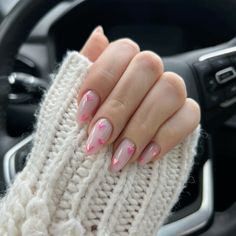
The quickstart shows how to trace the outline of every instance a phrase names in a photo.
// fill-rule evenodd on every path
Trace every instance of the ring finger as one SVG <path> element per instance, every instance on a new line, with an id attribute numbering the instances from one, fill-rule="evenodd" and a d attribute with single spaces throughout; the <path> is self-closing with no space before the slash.
<path id="1" fill-rule="evenodd" d="M 111 171 L 118 171 L 125 166 L 128 161 L 132 162 L 138 158 L 144 149 L 156 133 L 160 126 L 168 119 L 184 104 L 186 97 L 186 91 L 184 83 L 182 79 L 177 74 L 169 72 L 164 72 L 159 81 L 153 86 L 151 90 L 138 109 L 132 117 L 124 130 L 116 142 L 114 147 L 115 151 L 112 159 L 111 168 L 110 166 Z"/>

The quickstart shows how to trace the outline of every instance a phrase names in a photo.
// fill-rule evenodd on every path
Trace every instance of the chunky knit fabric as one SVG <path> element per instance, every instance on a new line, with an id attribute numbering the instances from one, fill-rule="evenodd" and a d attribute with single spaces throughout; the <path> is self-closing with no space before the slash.
<path id="1" fill-rule="evenodd" d="M 92 156 L 85 155 L 83 150 L 87 136 L 86 127 L 80 127 L 76 121 L 76 95 L 91 63 L 85 58 L 76 52 L 71 52 L 66 57 L 57 75 L 42 104 L 38 118 L 33 147 L 24 170 L 18 175 L 6 196 L 2 199 L 0 207 L 0 236 L 8 235 L 41 236 L 47 235 L 66 236 L 88 236 L 92 235 L 105 236 L 123 236 L 127 235 L 138 236 L 154 236 L 170 212 L 184 186 L 189 174 L 192 165 L 199 132 L 199 128 L 195 131 L 161 160 L 146 165 L 142 168 L 136 163 L 129 165 L 119 173 L 111 173 L 107 170 L 111 160 L 112 146 L 106 147 L 97 154 Z"/>

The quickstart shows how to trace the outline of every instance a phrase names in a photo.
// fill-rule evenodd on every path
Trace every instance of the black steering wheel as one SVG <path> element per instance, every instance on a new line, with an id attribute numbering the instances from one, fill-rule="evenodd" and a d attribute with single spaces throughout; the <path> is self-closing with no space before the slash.
<path id="1" fill-rule="evenodd" d="M 0 135 L 1 139 L 0 144 L 0 159 L 2 160 L 4 155 L 8 150 L 12 146 L 19 142 L 19 138 L 13 138 L 8 135 L 6 130 L 5 123 L 5 115 L 7 103 L 8 94 L 10 87 L 7 78 L 13 70 L 14 63 L 15 59 L 20 47 L 25 41 L 29 35 L 31 31 L 36 24 L 46 13 L 60 2 L 60 0 L 44 1 L 37 0 L 35 1 L 27 0 L 18 2 L 14 8 L 3 21 L 0 27 L 0 91 Z M 0 172 L 0 185 L 1 193 L 6 187 L 3 175 L 3 169 Z"/>
<path id="2" fill-rule="evenodd" d="M 194 51 L 170 57 L 163 58 L 165 70 L 170 70 L 179 74 L 184 78 L 188 92 L 188 96 L 196 100 L 200 105 L 202 114 L 202 118 L 201 122 L 202 128 L 210 134 L 222 123 L 236 112 L 236 45 L 236 38 L 223 44 L 213 47 Z M 4 117 L 7 101 L 7 96 L 9 88 L 9 83 L 5 78 L 9 76 L 13 70 L 13 64 L 20 47 L 25 41 L 36 24 L 43 16 L 60 2 L 60 0 L 52 0 L 48 1 L 36 0 L 25 0 L 19 2 L 9 14 L 5 18 L 0 27 L 0 161 L 2 162 L 11 148 L 18 143 L 21 139 L 9 136 L 4 125 Z M 163 227 L 158 235 L 182 235 L 191 233 L 207 225 L 213 214 L 212 176 L 211 169 L 211 141 L 209 135 L 207 140 L 205 140 L 203 151 L 199 154 L 198 168 L 194 172 L 199 180 L 196 188 L 200 189 L 197 196 L 194 201 L 181 208 L 177 207 L 174 215 L 170 218 L 168 223 Z M 1 189 L 4 190 L 6 186 L 4 179 L 4 164 L 0 163 L 0 175 Z"/>

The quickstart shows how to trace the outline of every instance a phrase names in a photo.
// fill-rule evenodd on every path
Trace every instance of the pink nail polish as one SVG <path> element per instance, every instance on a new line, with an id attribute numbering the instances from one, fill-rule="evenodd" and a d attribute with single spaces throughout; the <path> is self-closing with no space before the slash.
<path id="1" fill-rule="evenodd" d="M 141 166 L 142 166 L 151 161 L 154 157 L 160 153 L 160 146 L 153 142 L 151 142 L 144 150 L 142 154 L 141 155 L 141 156 L 138 161 Z"/>
<path id="2" fill-rule="evenodd" d="M 112 132 L 112 126 L 110 122 L 107 119 L 103 118 L 101 119 L 99 119 L 95 124 L 90 133 L 87 141 L 85 150 L 86 154 L 93 154 L 100 150 L 109 138 Z"/>
<path id="3" fill-rule="evenodd" d="M 77 118 L 78 122 L 83 123 L 88 122 L 91 118 L 93 114 L 99 103 L 99 98 L 97 94 L 90 90 L 86 92 L 82 98 L 78 107 Z"/>
<path id="4" fill-rule="evenodd" d="M 135 151 L 135 146 L 130 140 L 126 139 L 124 139 L 120 144 L 116 150 L 112 158 L 111 164 L 110 167 L 110 171 L 115 172 L 116 172 L 122 169 L 126 164 L 130 158 L 131 158 Z"/>

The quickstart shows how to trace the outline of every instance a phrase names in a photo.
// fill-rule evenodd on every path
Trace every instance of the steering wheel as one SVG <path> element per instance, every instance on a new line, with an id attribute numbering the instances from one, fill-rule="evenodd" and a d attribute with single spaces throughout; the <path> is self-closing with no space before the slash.
<path id="1" fill-rule="evenodd" d="M 188 92 L 188 96 L 194 99 L 200 104 L 202 115 L 201 125 L 204 130 L 208 132 L 208 138 L 204 140 L 201 149 L 205 149 L 198 156 L 198 165 L 193 174 L 196 174 L 198 194 L 194 201 L 183 207 L 176 207 L 175 212 L 161 229 L 158 235 L 188 235 L 202 228 L 208 224 L 213 215 L 213 188 L 211 153 L 211 135 L 217 127 L 234 114 L 236 110 L 236 45 L 236 38 L 223 44 L 216 46 L 169 57 L 163 58 L 165 70 L 170 70 L 176 72 L 184 78 Z M 0 180 L 2 184 L 1 188 L 3 191 L 13 178 L 15 173 L 8 173 L 13 170 L 7 166 L 12 161 L 12 157 L 16 158 L 17 152 L 25 146 L 29 144 L 31 140 L 30 136 L 23 140 L 9 136 L 4 125 L 4 116 L 6 108 L 9 85 L 7 78 L 13 70 L 13 64 L 20 47 L 25 41 L 36 24 L 43 16 L 60 2 L 60 0 L 52 0 L 48 1 L 36 0 L 25 0 L 19 2 L 3 21 L 0 27 L 0 138 Z"/>

